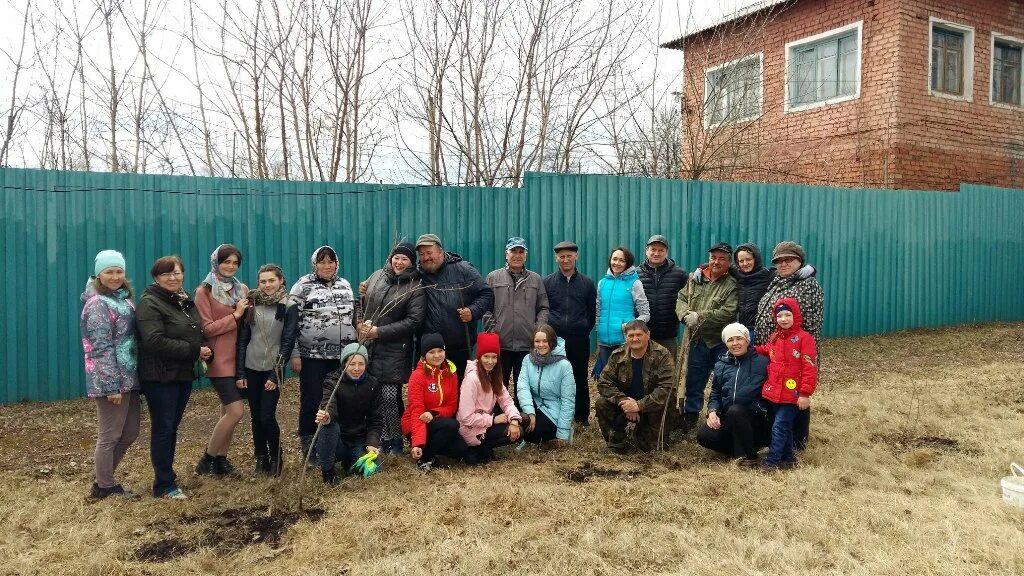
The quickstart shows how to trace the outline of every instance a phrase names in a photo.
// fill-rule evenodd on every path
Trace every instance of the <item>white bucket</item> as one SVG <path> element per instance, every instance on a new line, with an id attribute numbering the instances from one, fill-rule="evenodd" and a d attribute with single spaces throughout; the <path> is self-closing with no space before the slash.
<path id="1" fill-rule="evenodd" d="M 1011 463 L 1011 470 L 1012 475 L 1004 477 L 1001 481 L 1003 499 L 1005 503 L 1011 505 L 1024 509 L 1024 467 L 1016 463 Z"/>

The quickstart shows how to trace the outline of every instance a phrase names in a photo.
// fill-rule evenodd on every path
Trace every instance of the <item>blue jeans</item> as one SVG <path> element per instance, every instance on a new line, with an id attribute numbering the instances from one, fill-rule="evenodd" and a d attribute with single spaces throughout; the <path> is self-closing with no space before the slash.
<path id="1" fill-rule="evenodd" d="M 151 422 L 150 455 L 154 471 L 153 496 L 158 497 L 178 487 L 176 481 L 176 475 L 173 468 L 179 426 L 192 390 L 192 381 L 164 383 L 145 381 L 140 383 L 149 411 Z"/>
<path id="2" fill-rule="evenodd" d="M 683 409 L 685 413 L 697 414 L 702 410 L 704 402 L 704 395 L 708 380 L 719 356 L 725 353 L 727 349 L 724 342 L 709 348 L 701 338 L 696 343 L 691 345 L 689 350 L 685 388 L 685 397 Z"/>
<path id="3" fill-rule="evenodd" d="M 340 438 L 340 425 L 334 421 L 322 427 L 317 439 L 317 454 L 320 467 L 322 471 L 328 471 L 333 469 L 337 461 L 342 463 L 345 475 L 351 466 L 365 453 L 365 446 L 363 442 L 350 442 Z"/>
<path id="4" fill-rule="evenodd" d="M 793 422 L 799 411 L 797 404 L 776 404 L 768 455 L 763 462 L 767 465 L 774 465 L 795 460 L 793 432 Z"/>

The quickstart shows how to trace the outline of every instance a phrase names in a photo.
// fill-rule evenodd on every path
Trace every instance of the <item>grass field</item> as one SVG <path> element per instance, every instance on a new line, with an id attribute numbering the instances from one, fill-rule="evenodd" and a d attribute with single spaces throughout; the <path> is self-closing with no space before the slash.
<path id="1" fill-rule="evenodd" d="M 177 468 L 189 501 L 87 502 L 95 428 L 94 406 L 87 401 L 0 406 L 0 574 L 390 574 L 881 574 L 1024 574 L 1024 511 L 1003 505 L 998 486 L 1011 461 L 1024 462 L 1024 324 L 999 324 L 828 341 L 823 345 L 823 382 L 814 398 L 812 441 L 797 470 L 772 475 L 737 468 L 686 441 L 659 455 L 615 457 L 606 452 L 596 427 L 578 435 L 572 448 L 505 451 L 500 461 L 482 469 L 440 468 L 421 476 L 407 457 L 386 459 L 381 473 L 366 480 L 349 478 L 338 488 L 325 490 L 315 469 L 300 487 L 294 450 L 280 484 L 252 476 L 247 422 L 237 430 L 231 458 L 245 472 L 240 479 L 214 480 L 190 475 L 218 412 L 212 390 L 195 392 L 182 426 Z M 151 479 L 146 418 L 142 436 L 118 471 L 132 490 L 147 494 Z M 279 416 L 286 431 L 295 428 L 295 382 L 289 382 Z M 296 508 L 301 492 L 305 510 Z"/>

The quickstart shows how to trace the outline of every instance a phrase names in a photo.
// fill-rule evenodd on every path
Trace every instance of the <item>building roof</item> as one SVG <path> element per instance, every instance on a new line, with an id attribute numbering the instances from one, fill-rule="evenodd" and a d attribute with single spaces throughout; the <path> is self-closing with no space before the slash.
<path id="1" fill-rule="evenodd" d="M 697 29 L 691 31 L 681 37 L 663 44 L 659 47 L 670 49 L 675 49 L 682 50 L 686 40 L 696 35 L 715 28 L 722 25 L 745 17 L 773 7 L 782 4 L 795 2 L 797 0 L 762 0 L 728 14 L 726 14 Z"/>

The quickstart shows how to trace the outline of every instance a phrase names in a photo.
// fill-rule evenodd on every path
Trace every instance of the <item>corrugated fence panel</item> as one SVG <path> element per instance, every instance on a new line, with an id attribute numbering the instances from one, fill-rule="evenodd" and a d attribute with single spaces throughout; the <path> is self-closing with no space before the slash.
<path id="1" fill-rule="evenodd" d="M 521 189 L 295 182 L 3 169 L 0 173 L 4 270 L 11 284 L 0 310 L 5 337 L 0 353 L 7 381 L 0 402 L 76 398 L 84 392 L 79 331 L 80 296 L 97 250 L 113 248 L 123 251 L 137 294 L 149 283 L 148 268 L 159 255 L 178 253 L 186 262 L 186 287 L 193 290 L 207 273 L 209 254 L 219 243 L 235 242 L 245 254 L 240 278 L 252 286 L 258 266 L 269 261 L 282 265 L 290 284 L 310 270 L 309 256 L 316 247 L 328 243 L 340 251 L 340 274 L 355 284 L 381 265 L 395 239 L 411 240 L 427 231 L 439 233 L 448 248 L 472 262 L 483 275 L 504 264 L 504 243 L 510 235 L 523 235 L 530 247 L 528 266 L 544 276 L 556 269 L 550 246 L 568 238 L 581 245 L 579 269 L 596 280 L 604 275 L 611 247 L 623 243 L 642 261 L 646 238 L 655 233 L 668 237 L 671 257 L 688 272 L 707 259 L 706 249 L 716 242 L 757 243 L 769 261 L 774 244 L 792 238 L 804 245 L 826 294 L 826 335 L 845 336 L 969 322 L 1024 320 L 1019 284 L 1024 262 L 1024 191 L 964 185 L 959 193 L 844 189 L 805 186 L 663 180 L 595 175 L 527 174 Z"/>

